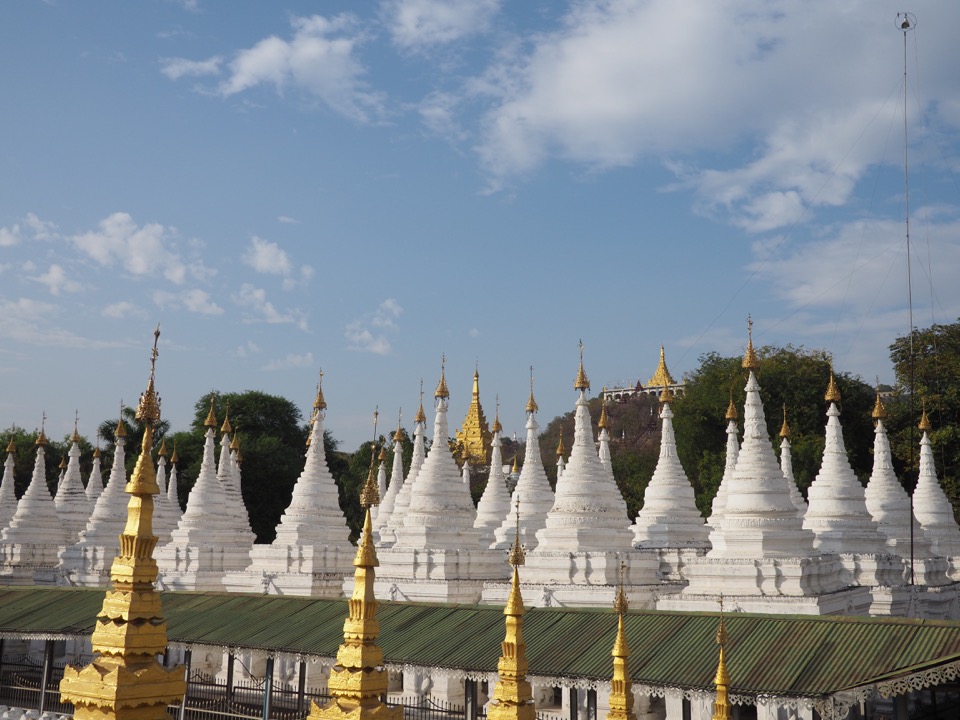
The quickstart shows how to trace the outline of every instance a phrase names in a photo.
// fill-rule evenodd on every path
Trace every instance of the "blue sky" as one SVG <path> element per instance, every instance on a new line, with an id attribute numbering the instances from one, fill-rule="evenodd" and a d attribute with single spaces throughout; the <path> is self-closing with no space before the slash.
<path id="1" fill-rule="evenodd" d="M 750 312 L 757 344 L 792 344 L 832 351 L 838 369 L 892 381 L 887 345 L 908 329 L 903 174 L 903 37 L 893 26 L 899 6 L 888 2 L 626 1 L 382 0 L 378 2 L 20 1 L 0 5 L 0 339 L 0 425 L 38 426 L 43 411 L 53 437 L 69 433 L 77 409 L 84 435 L 143 390 L 153 326 L 162 323 L 158 381 L 166 417 L 182 430 L 203 392 L 257 389 L 289 397 L 307 412 L 321 367 L 329 407 L 326 425 L 348 450 L 370 436 L 370 415 L 377 404 L 390 430 L 401 407 L 409 428 L 423 377 L 428 412 L 445 352 L 453 431 L 467 410 L 474 366 L 480 367 L 482 401 L 491 420 L 499 393 L 504 428 L 522 434 L 531 364 L 542 423 L 572 408 L 580 338 L 593 389 L 650 377 L 662 342 L 674 375 L 693 370 L 703 352 L 741 353 Z M 960 315 L 960 73 L 960 4 L 927 1 L 907 7 L 920 21 L 907 40 L 915 323 L 952 322 Z"/>

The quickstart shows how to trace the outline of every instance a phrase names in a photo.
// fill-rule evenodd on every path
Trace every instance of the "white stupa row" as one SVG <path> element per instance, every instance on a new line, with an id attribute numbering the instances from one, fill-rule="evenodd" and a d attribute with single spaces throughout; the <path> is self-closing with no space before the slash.
<path id="1" fill-rule="evenodd" d="M 843 444 L 838 395 L 831 377 L 825 451 L 805 512 L 790 470 L 788 429 L 781 430 L 781 460 L 779 465 L 767 434 L 756 375 L 757 359 L 750 341 L 743 366 L 748 370 L 742 447 L 737 440 L 735 408 L 728 409 L 728 462 L 708 526 L 697 511 L 691 486 L 676 455 L 669 391 L 662 396 L 661 457 L 632 526 L 601 442 L 595 445 L 586 399 L 588 384 L 581 360 L 576 382 L 575 430 L 572 451 L 553 494 L 540 461 L 533 386 L 527 406 L 528 457 L 508 504 L 495 422 L 493 470 L 478 509 L 446 443 L 448 394 L 443 372 L 436 393 L 432 448 L 425 458 L 422 403 L 417 416 L 413 465 L 404 480 L 398 428 L 390 480 L 377 520 L 382 553 L 378 592 L 396 599 L 499 602 L 505 590 L 506 567 L 497 532 L 519 526 L 530 552 L 525 583 L 538 589 L 529 596 L 537 604 L 603 604 L 614 589 L 622 566 L 628 591 L 641 606 L 669 608 L 710 607 L 720 590 L 740 609 L 806 612 L 869 612 L 884 604 L 889 612 L 900 612 L 916 593 L 905 589 L 910 522 L 902 520 L 905 494 L 893 474 L 882 416 L 878 412 L 874 472 L 866 492 L 851 471 Z M 352 552 L 337 490 L 323 454 L 323 398 L 319 385 L 307 459 L 271 546 L 255 546 L 240 492 L 239 467 L 226 419 L 217 463 L 213 408 L 208 416 L 203 462 L 185 511 L 157 552 L 162 584 L 167 588 L 340 595 Z M 43 477 L 43 444 L 39 444 L 34 478 L 0 539 L 6 581 L 102 584 L 115 552 L 125 514 L 122 434 L 109 478 L 76 542 L 72 542 Z M 926 426 L 921 446 L 921 476 L 917 491 L 913 547 L 916 584 L 941 588 L 949 584 L 945 558 L 960 557 L 960 530 L 943 508 L 950 508 L 936 479 Z M 74 509 L 89 498 L 76 491 L 78 469 L 66 466 L 58 497 Z M 13 487 L 10 455 L 0 496 L 0 511 Z M 158 475 L 166 480 L 166 460 L 161 452 Z M 169 491 L 176 493 L 173 467 Z M 171 502 L 170 517 L 180 508 Z"/>

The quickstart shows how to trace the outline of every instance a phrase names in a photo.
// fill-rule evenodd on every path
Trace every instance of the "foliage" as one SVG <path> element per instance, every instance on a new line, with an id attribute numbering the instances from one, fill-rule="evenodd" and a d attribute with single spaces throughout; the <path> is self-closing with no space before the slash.
<path id="1" fill-rule="evenodd" d="M 910 334 L 896 338 L 890 349 L 898 386 L 893 397 L 886 402 L 889 416 L 886 424 L 890 433 L 892 447 L 897 464 L 905 470 L 905 483 L 909 489 L 914 486 L 918 470 L 920 433 L 917 427 L 924 405 L 933 426 L 930 436 L 938 474 L 956 514 L 960 514 L 960 480 L 957 473 L 960 466 L 960 355 L 960 321 L 950 324 L 936 324 L 913 332 L 912 351 Z"/>
<path id="2" fill-rule="evenodd" d="M 787 417 L 792 432 L 791 439 L 794 474 L 804 494 L 819 470 L 824 445 L 825 411 L 824 393 L 829 382 L 830 358 L 826 352 L 786 346 L 761 348 L 758 353 L 762 362 L 758 377 L 769 436 L 779 445 L 778 437 L 783 419 L 782 407 L 786 407 Z M 732 394 L 742 428 L 745 376 L 740 357 L 723 357 L 716 353 L 702 355 L 700 367 L 687 378 L 684 392 L 678 395 L 674 407 L 678 455 L 694 486 L 699 507 L 707 514 L 723 473 L 726 439 L 725 413 Z M 851 465 L 862 483 L 866 483 L 872 468 L 871 454 L 873 434 L 871 414 L 875 391 L 860 379 L 843 372 L 836 372 L 836 381 L 842 397 L 841 418 L 845 443 Z"/>
<path id="3" fill-rule="evenodd" d="M 100 423 L 97 430 L 98 438 L 102 438 L 105 442 L 104 450 L 112 455 L 116 440 L 115 433 L 121 422 L 127 435 L 124 443 L 125 457 L 125 464 L 128 475 L 131 473 L 141 449 L 145 425 L 136 418 L 136 407 L 123 406 L 120 418 L 109 419 Z M 160 443 L 169 431 L 170 427 L 170 422 L 162 418 L 154 427 L 154 447 L 159 447 Z"/>

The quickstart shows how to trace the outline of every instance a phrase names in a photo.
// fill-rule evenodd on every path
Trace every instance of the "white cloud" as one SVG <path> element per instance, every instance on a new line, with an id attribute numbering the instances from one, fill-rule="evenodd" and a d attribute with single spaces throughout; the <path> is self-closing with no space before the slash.
<path id="1" fill-rule="evenodd" d="M 259 273 L 281 275 L 287 275 L 291 272 L 292 264 L 288 255 L 277 243 L 267 241 L 253 235 L 250 247 L 243 256 L 243 261 Z"/>
<path id="2" fill-rule="evenodd" d="M 447 44 L 468 36 L 486 32 L 490 27 L 491 21 L 500 9 L 500 0 L 387 0 L 380 5 L 393 41 L 401 49 L 414 51 L 437 45 Z"/>
<path id="3" fill-rule="evenodd" d="M 183 77 L 199 77 L 216 75 L 220 74 L 223 60 L 220 56 L 215 56 L 206 60 L 196 61 L 183 58 L 165 58 L 161 60 L 161 73 L 172 80 L 177 80 Z"/>
<path id="4" fill-rule="evenodd" d="M 229 75 L 219 86 L 218 90 L 225 98 L 260 85 L 271 85 L 281 92 L 288 86 L 294 87 L 317 99 L 337 113 L 360 122 L 376 121 L 383 113 L 383 96 L 369 88 L 363 78 L 366 70 L 356 56 L 356 49 L 366 39 L 355 27 L 356 23 L 351 15 L 343 14 L 330 18 L 316 15 L 291 19 L 293 35 L 288 41 L 272 35 L 239 52 L 228 65 Z"/>
<path id="5" fill-rule="evenodd" d="M 304 354 L 289 354 L 283 358 L 276 359 L 264 365 L 261 369 L 267 371 L 285 370 L 286 369 L 310 367 L 314 364 L 314 359 L 311 351 Z"/>
<path id="6" fill-rule="evenodd" d="M 555 30 L 530 37 L 529 44 L 509 48 L 463 90 L 461 103 L 487 103 L 477 148 L 494 190 L 556 158 L 599 170 L 653 160 L 684 169 L 678 186 L 695 189 L 701 211 L 722 214 L 750 232 L 761 232 L 797 222 L 816 207 L 843 204 L 871 164 L 900 162 L 900 155 L 889 148 L 889 128 L 896 113 L 895 82 L 902 74 L 891 17 L 867 0 L 851 0 L 840 14 L 832 5 L 794 1 L 760 4 L 747 0 L 689 4 L 665 0 L 584 0 L 574 3 Z M 950 63 L 928 63 L 923 95 L 930 122 L 956 126 L 960 119 L 939 110 L 960 94 L 960 76 L 945 69 Z M 946 28 L 960 26 L 960 6 L 940 7 L 924 41 L 932 47 L 952 47 Z M 433 126 L 445 127 L 447 100 L 424 119 Z M 746 161 L 736 149 L 757 148 Z M 687 165 L 697 153 L 702 166 Z"/>
<path id="7" fill-rule="evenodd" d="M 285 215 L 281 215 L 277 217 L 278 222 L 285 224 L 298 224 L 301 222 L 296 219 Z"/>
<path id="8" fill-rule="evenodd" d="M 18 224 L 15 224 L 9 227 L 0 227 L 0 247 L 11 247 L 20 243 L 21 239 L 20 232 L 20 228 Z"/>
<path id="9" fill-rule="evenodd" d="M 103 348 L 118 347 L 120 343 L 89 339 L 78 335 L 71 331 L 58 327 L 54 322 L 60 310 L 55 305 L 26 298 L 20 298 L 14 301 L 0 299 L 0 335 L 9 341 L 16 341 L 38 346 L 68 349 L 83 348 Z"/>
<path id="10" fill-rule="evenodd" d="M 29 277 L 29 279 L 39 283 L 45 285 L 50 293 L 55 296 L 59 296 L 62 292 L 71 293 L 79 292 L 83 286 L 78 282 L 68 278 L 65 270 L 58 264 L 52 264 L 46 272 L 38 276 Z"/>
<path id="11" fill-rule="evenodd" d="M 20 222 L 8 227 L 0 227 L 0 247 L 9 247 L 17 245 L 26 237 L 36 240 L 48 240 L 58 237 L 57 227 L 54 223 L 41 220 L 33 213 L 28 213 Z"/>
<path id="12" fill-rule="evenodd" d="M 261 348 L 257 344 L 249 340 L 237 347 L 234 352 L 235 357 L 244 358 L 261 352 Z"/>
<path id="13" fill-rule="evenodd" d="M 120 301 L 106 306 L 101 311 L 102 316 L 113 319 L 124 319 L 130 317 L 146 318 L 147 314 L 144 309 L 129 301 Z"/>
<path id="14" fill-rule="evenodd" d="M 345 329 L 345 336 L 348 342 L 348 349 L 356 351 L 384 355 L 389 354 L 392 348 L 388 335 L 400 331 L 395 321 L 402 314 L 403 309 L 395 299 L 389 298 L 382 302 L 374 312 L 368 313 L 348 324 Z"/>
<path id="15" fill-rule="evenodd" d="M 175 242 L 176 230 L 156 223 L 138 226 L 129 214 L 117 211 L 100 222 L 98 230 L 69 237 L 70 242 L 90 258 L 107 268 L 119 265 L 126 271 L 135 276 L 161 275 L 169 281 L 178 284 L 184 284 L 188 271 L 188 267 L 178 250 Z M 204 273 L 203 264 L 193 260 L 191 274 Z"/>
<path id="16" fill-rule="evenodd" d="M 195 314 L 216 316 L 224 314 L 224 309 L 213 301 L 208 292 L 198 289 L 174 292 L 159 290 L 152 292 L 152 300 L 159 308 L 167 310 L 176 309 L 184 309 Z"/>
<path id="17" fill-rule="evenodd" d="M 297 309 L 291 309 L 283 312 L 279 310 L 267 299 L 265 289 L 256 287 L 248 283 L 244 283 L 236 294 L 231 297 L 238 306 L 249 309 L 251 313 L 244 318 L 244 322 L 264 322 L 270 324 L 283 324 L 287 323 L 296 324 L 302 331 L 308 331 L 307 318 L 303 312 Z"/>

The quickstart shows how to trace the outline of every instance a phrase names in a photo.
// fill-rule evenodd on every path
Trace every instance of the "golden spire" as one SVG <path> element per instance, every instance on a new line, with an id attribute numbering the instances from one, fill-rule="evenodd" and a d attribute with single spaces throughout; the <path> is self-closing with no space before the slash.
<path id="1" fill-rule="evenodd" d="M 377 459 L 381 462 L 385 462 L 386 458 L 387 460 L 386 446 L 384 445 L 381 449 Z"/>
<path id="2" fill-rule="evenodd" d="M 491 428 L 491 433 L 497 433 L 502 432 L 502 425 L 499 420 L 499 394 L 496 397 L 496 406 L 495 419 L 493 424 Z"/>
<path id="3" fill-rule="evenodd" d="M 79 443 L 81 439 L 78 432 L 78 411 L 75 411 L 75 420 L 74 429 L 72 435 L 70 439 L 72 443 Z"/>
<path id="4" fill-rule="evenodd" d="M 665 360 L 665 355 L 664 346 L 661 345 L 658 365 L 655 372 L 647 383 L 648 387 L 656 387 L 671 386 L 677 384 L 669 372 Z"/>
<path id="5" fill-rule="evenodd" d="M 477 365 L 473 378 L 473 383 L 472 396 L 475 400 L 479 398 L 479 380 L 478 367 Z"/>
<path id="6" fill-rule="evenodd" d="M 780 438 L 787 439 L 791 436 L 791 430 L 788 423 L 787 418 L 787 408 L 785 402 L 783 405 L 783 420 L 779 435 Z"/>
<path id="7" fill-rule="evenodd" d="M 832 359 L 830 365 L 830 377 L 827 390 L 824 397 L 825 401 L 829 403 L 841 403 L 841 395 L 839 389 L 836 384 L 834 373 Z"/>
<path id="8" fill-rule="evenodd" d="M 123 413 L 124 405 L 121 399 L 120 406 L 120 417 L 117 426 L 115 430 L 115 438 L 123 438 L 127 437 L 127 433 L 126 428 L 123 422 Z"/>
<path id="9" fill-rule="evenodd" d="M 580 358 L 578 372 L 574 384 L 574 389 L 584 392 L 590 388 L 590 384 L 583 367 L 583 345 L 582 340 L 579 342 Z"/>
<path id="10" fill-rule="evenodd" d="M 140 455 L 125 491 L 130 494 L 126 524 L 120 537 L 120 550 L 111 567 L 112 589 L 108 590 L 92 636 L 93 662 L 83 668 L 67 666 L 60 686 L 62 702 L 74 704 L 76 720 L 164 720 L 167 716 L 167 705 L 183 697 L 186 689 L 183 665 L 165 669 L 156 659 L 167 649 L 166 625 L 162 615 L 160 599 L 155 589 L 157 566 L 152 554 L 158 540 L 152 531 L 154 497 L 159 491 L 151 458 L 154 428 L 160 416 L 160 401 L 155 392 L 154 377 L 159 328 L 154 333 L 149 382 L 137 408 L 136 418 L 145 425 Z"/>
<path id="11" fill-rule="evenodd" d="M 877 378 L 876 398 L 874 407 L 872 413 L 872 417 L 875 421 L 885 419 L 887 416 L 887 412 L 884 404 L 882 401 L 880 393 L 879 378 Z"/>
<path id="12" fill-rule="evenodd" d="M 660 404 L 668 404 L 674 402 L 674 395 L 669 386 L 663 384 L 661 392 L 658 399 Z"/>
<path id="13" fill-rule="evenodd" d="M 925 398 L 922 402 L 922 415 L 921 420 L 917 428 L 924 432 L 928 432 L 932 431 L 932 425 L 927 414 L 925 404 Z"/>
<path id="14" fill-rule="evenodd" d="M 232 437 L 229 447 L 230 450 L 236 452 L 240 451 L 239 432 L 239 428 L 237 428 Z"/>
<path id="15" fill-rule="evenodd" d="M 609 428 L 609 423 L 606 408 L 606 403 L 602 403 L 601 415 L 598 422 L 598 428 L 602 430 Z"/>
<path id="16" fill-rule="evenodd" d="M 97 438 L 97 444 L 94 450 L 93 454 L 93 458 L 101 458 L 101 450 L 99 445 L 100 441 L 100 436 L 98 431 Z"/>
<path id="17" fill-rule="evenodd" d="M 415 423 L 426 423 L 426 416 L 424 412 L 423 405 L 423 380 L 421 377 L 420 384 L 420 400 L 418 410 L 414 417 Z"/>
<path id="18" fill-rule="evenodd" d="M 220 430 L 222 434 L 226 435 L 232 433 L 232 427 L 229 421 L 229 398 L 225 402 L 225 412 L 223 424 L 221 426 Z"/>
<path id="19" fill-rule="evenodd" d="M 210 399 L 210 406 L 209 411 L 204 423 L 205 427 L 212 428 L 216 428 L 217 424 L 217 419 L 214 410 L 214 404 L 215 398 L 213 394 L 211 394 Z"/>
<path id="20" fill-rule="evenodd" d="M 373 540 L 370 506 L 380 503 L 374 476 L 374 442 L 368 476 L 361 495 L 361 503 L 365 511 L 364 525 L 354 561 L 355 570 L 353 591 L 348 603 L 349 613 L 344 622 L 344 639 L 338 650 L 335 666 L 331 669 L 328 684 L 331 700 L 323 707 L 312 701 L 307 720 L 403 720 L 403 710 L 401 706 L 389 707 L 380 699 L 387 694 L 388 677 L 382 650 L 376 642 L 381 628 L 376 616 L 377 602 L 374 594 L 375 568 L 379 565 Z"/>
<path id="21" fill-rule="evenodd" d="M 67 466 L 66 456 L 63 456 L 57 468 L 61 470 L 62 471 L 66 471 L 64 470 L 68 467 Z"/>
<path id="22" fill-rule="evenodd" d="M 561 456 L 565 454 L 565 449 L 563 441 L 563 437 L 562 426 L 559 432 L 559 440 L 556 452 L 557 456 Z"/>
<path id="23" fill-rule="evenodd" d="M 161 440 L 161 445 L 158 451 L 158 457 L 167 457 L 168 453 L 165 443 L 165 438 Z"/>
<path id="24" fill-rule="evenodd" d="M 16 452 L 16 446 L 12 434 L 10 440 L 6 448 L 6 452 L 9 454 L 12 454 Z"/>
<path id="25" fill-rule="evenodd" d="M 403 440 L 402 421 L 402 408 L 398 410 L 398 424 L 397 429 L 393 436 L 393 440 L 396 442 L 400 442 Z"/>
<path id="26" fill-rule="evenodd" d="M 725 661 L 724 648 L 727 638 L 727 632 L 724 624 L 723 611 L 723 599 L 721 594 L 720 601 L 720 622 L 715 641 L 719 644 L 719 656 L 717 672 L 714 680 L 716 687 L 716 698 L 712 720 L 729 720 L 731 713 L 731 704 L 728 698 L 728 688 L 730 680 Z"/>
<path id="27" fill-rule="evenodd" d="M 511 472 L 513 474 L 519 473 L 518 457 L 516 452 L 515 452 L 512 465 Z"/>
<path id="28" fill-rule="evenodd" d="M 479 376 L 478 369 L 474 372 L 472 398 L 462 425 L 462 429 L 455 432 L 457 446 L 462 459 L 469 462 L 473 465 L 486 466 L 489 462 L 492 445 L 491 433 L 479 397 Z"/>
<path id="29" fill-rule="evenodd" d="M 607 720 L 635 720 L 636 716 L 633 710 L 633 694 L 628 665 L 629 649 L 626 637 L 624 618 L 629 606 L 624 589 L 625 564 L 621 561 L 620 570 L 620 579 L 613 606 L 618 615 L 618 628 L 612 652 L 613 662 L 613 672 L 609 702 L 610 710 L 607 715 Z"/>
<path id="30" fill-rule="evenodd" d="M 729 396 L 729 403 L 726 411 L 725 418 L 726 420 L 731 421 L 731 420 L 736 421 L 738 418 L 738 413 L 736 407 L 734 403 L 733 394 L 733 384 L 731 383 L 730 391 Z"/>
<path id="31" fill-rule="evenodd" d="M 748 314 L 748 344 L 742 363 L 742 368 L 754 371 L 758 370 L 760 366 L 760 362 L 752 342 L 752 319 Z"/>
<path id="32" fill-rule="evenodd" d="M 488 720 L 535 720 L 536 713 L 531 686 L 526 677 L 528 666 L 525 643 L 522 632 L 524 608 L 520 589 L 518 567 L 525 563 L 525 554 L 519 539 L 519 500 L 516 504 L 516 523 L 515 540 L 507 558 L 513 568 L 511 588 L 504 610 L 506 630 L 497 669 L 498 676 L 487 714 Z"/>
<path id="33" fill-rule="evenodd" d="M 539 408 L 534 398 L 533 387 L 533 367 L 531 364 L 530 369 L 530 392 L 528 402 L 525 409 L 527 413 L 533 413 L 538 412 Z"/>
<path id="34" fill-rule="evenodd" d="M 435 398 L 445 399 L 449 399 L 449 391 L 445 379 L 445 353 L 442 357 L 441 377 L 435 392 Z"/>
<path id="35" fill-rule="evenodd" d="M 41 428 L 35 443 L 36 446 L 48 446 L 48 441 L 44 430 L 45 426 L 45 422 L 46 416 L 44 411 L 42 414 Z"/>
<path id="36" fill-rule="evenodd" d="M 327 406 L 322 390 L 322 381 L 324 373 L 321 368 L 319 371 L 319 378 L 317 384 L 317 391 L 314 403 L 313 402 L 314 417 L 321 411 L 325 410 Z"/>
<path id="37" fill-rule="evenodd" d="M 170 464 L 175 464 L 180 461 L 179 460 L 177 449 L 176 442 L 174 442 L 174 449 L 170 459 Z"/>

